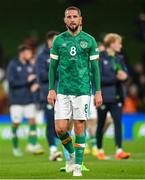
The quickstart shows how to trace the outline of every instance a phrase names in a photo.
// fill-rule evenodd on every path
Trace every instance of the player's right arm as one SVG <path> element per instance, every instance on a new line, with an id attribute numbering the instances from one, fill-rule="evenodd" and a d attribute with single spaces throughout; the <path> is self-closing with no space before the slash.
<path id="1" fill-rule="evenodd" d="M 51 58 L 50 62 L 49 73 L 49 91 L 47 99 L 48 99 L 48 103 L 54 106 L 56 98 L 55 85 L 56 76 L 57 70 L 59 59 L 58 44 L 57 36 L 54 40 L 50 54 L 50 58 Z"/>

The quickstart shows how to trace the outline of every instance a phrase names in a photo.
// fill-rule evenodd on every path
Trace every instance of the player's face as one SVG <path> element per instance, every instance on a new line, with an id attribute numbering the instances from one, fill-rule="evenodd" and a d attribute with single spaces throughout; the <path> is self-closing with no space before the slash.
<path id="1" fill-rule="evenodd" d="M 26 50 L 23 52 L 23 56 L 26 61 L 30 61 L 32 59 L 33 55 L 32 51 L 30 50 Z"/>
<path id="2" fill-rule="evenodd" d="M 79 14 L 77 10 L 68 10 L 67 12 L 66 10 L 64 21 L 68 29 L 73 32 L 77 31 L 82 22 L 82 18 Z"/>
<path id="3" fill-rule="evenodd" d="M 98 47 L 100 52 L 105 51 L 105 46 L 102 44 L 100 44 L 99 47 Z"/>
<path id="4" fill-rule="evenodd" d="M 115 52 L 120 52 L 122 47 L 122 43 L 121 40 L 117 39 L 116 38 L 115 42 L 113 42 L 110 46 L 113 50 Z"/>

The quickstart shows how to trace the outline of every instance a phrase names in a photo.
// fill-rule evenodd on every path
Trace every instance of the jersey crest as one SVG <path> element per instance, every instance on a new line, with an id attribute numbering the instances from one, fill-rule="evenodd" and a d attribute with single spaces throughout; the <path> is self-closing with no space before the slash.
<path id="1" fill-rule="evenodd" d="M 86 41 L 82 41 L 81 40 L 80 45 L 83 49 L 87 48 L 88 44 L 88 42 Z"/>

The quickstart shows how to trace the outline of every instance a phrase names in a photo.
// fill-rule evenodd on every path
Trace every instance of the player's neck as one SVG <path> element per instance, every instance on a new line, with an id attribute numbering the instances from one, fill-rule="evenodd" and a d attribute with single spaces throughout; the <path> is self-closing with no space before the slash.
<path id="1" fill-rule="evenodd" d="M 23 58 L 19 56 L 19 60 L 22 64 L 26 64 L 26 62 Z"/>
<path id="2" fill-rule="evenodd" d="M 107 48 L 106 50 L 109 56 L 114 56 L 115 54 L 115 53 L 111 48 Z"/>
<path id="3" fill-rule="evenodd" d="M 78 29 L 74 32 L 73 32 L 68 29 L 68 32 L 73 36 L 75 36 L 79 34 L 81 30 L 79 29 Z"/>

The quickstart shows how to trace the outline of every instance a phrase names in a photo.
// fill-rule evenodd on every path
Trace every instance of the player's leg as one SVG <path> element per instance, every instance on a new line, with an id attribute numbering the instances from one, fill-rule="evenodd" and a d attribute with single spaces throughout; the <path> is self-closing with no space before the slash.
<path id="1" fill-rule="evenodd" d="M 72 143 L 72 139 L 69 133 L 68 134 L 69 124 L 69 119 L 71 119 L 72 114 L 71 103 L 69 98 L 70 97 L 65 95 L 59 94 L 58 93 L 57 98 L 55 105 L 55 129 L 58 136 L 64 146 L 68 151 L 70 154 L 74 153 L 74 148 Z"/>
<path id="2" fill-rule="evenodd" d="M 130 157 L 130 153 L 127 153 L 122 150 L 122 125 L 121 121 L 122 113 L 122 104 L 121 102 L 119 103 L 114 103 L 111 105 L 110 106 L 110 111 L 112 115 L 114 123 L 115 133 L 115 142 L 117 147 L 116 154 L 116 159 L 126 159 Z"/>
<path id="3" fill-rule="evenodd" d="M 50 152 L 49 160 L 54 161 L 56 160 L 57 162 L 57 160 L 60 161 L 62 160 L 61 155 L 62 157 L 62 153 L 60 151 L 59 152 L 56 144 L 56 140 L 57 136 L 55 130 L 54 115 L 54 110 L 51 105 L 46 105 L 45 108 L 46 125 L 46 136 L 48 144 L 49 144 Z"/>
<path id="4" fill-rule="evenodd" d="M 66 165 L 64 167 L 60 168 L 60 171 L 67 171 L 68 167 L 70 163 L 70 157 L 68 152 L 64 147 L 63 145 L 63 151 L 66 162 Z M 73 120 L 70 120 L 69 123 L 69 127 L 68 131 L 70 135 L 71 136 L 72 136 L 73 122 Z M 89 171 L 89 170 L 84 164 L 83 162 L 82 164 L 82 171 Z"/>
<path id="5" fill-rule="evenodd" d="M 67 171 L 68 167 L 70 163 L 70 157 L 69 153 L 65 147 L 63 145 L 63 151 L 64 157 L 66 162 L 64 167 L 60 168 L 60 171 Z M 69 120 L 68 128 L 68 132 L 71 137 L 72 137 L 73 121 L 74 120 Z"/>
<path id="6" fill-rule="evenodd" d="M 69 154 L 73 154 L 74 152 L 74 148 L 73 146 L 72 139 L 68 131 L 68 121 L 70 120 L 66 119 L 64 120 L 62 119 L 56 119 L 55 122 L 55 128 L 58 136 L 62 143 L 64 147 L 68 150 Z"/>
<path id="7" fill-rule="evenodd" d="M 73 113 L 74 124 L 75 140 L 75 145 L 74 143 L 75 151 L 75 165 L 74 169 L 73 176 L 82 176 L 81 170 L 82 172 L 82 166 L 84 151 L 86 143 L 86 136 L 85 132 L 86 128 L 86 121 L 88 118 L 88 114 L 89 106 L 90 96 L 84 95 L 82 96 L 73 96 L 71 97 L 72 101 Z"/>
<path id="8" fill-rule="evenodd" d="M 97 124 L 96 126 L 97 122 L 97 119 L 93 118 L 91 120 L 90 118 L 87 122 L 88 131 L 90 140 L 91 150 L 93 156 L 96 156 L 98 153 L 97 145 L 96 144 L 96 128 Z"/>
<path id="9" fill-rule="evenodd" d="M 69 123 L 68 124 L 69 120 L 67 119 L 64 120 L 60 119 L 56 119 L 55 122 L 55 126 L 57 134 L 62 143 L 62 144 L 66 150 L 67 150 L 69 154 L 69 158 L 67 162 L 66 163 L 66 172 L 68 173 L 73 171 L 74 167 L 74 163 L 75 153 L 73 144 L 72 139 L 68 131 Z"/>
<path id="10" fill-rule="evenodd" d="M 110 112 L 107 112 L 107 115 L 104 127 L 103 129 L 104 133 L 105 133 L 111 124 L 112 124 L 113 120 Z"/>
<path id="11" fill-rule="evenodd" d="M 12 139 L 13 151 L 13 155 L 19 157 L 23 155 L 19 147 L 18 134 L 17 135 L 19 125 L 20 125 L 22 119 L 23 113 L 23 107 L 19 105 L 11 105 L 10 108 L 10 114 L 12 122 Z"/>
<path id="12" fill-rule="evenodd" d="M 18 146 L 18 141 L 17 130 L 19 126 L 19 123 L 12 123 L 12 143 L 14 148 L 18 148 L 19 144 Z"/>
<path id="13" fill-rule="evenodd" d="M 87 128 L 89 136 L 90 142 L 92 153 L 92 155 L 96 156 L 98 152 L 98 150 L 96 144 L 96 133 L 97 117 L 97 110 L 94 104 L 94 96 L 92 95 L 91 97 L 89 111 L 88 119 L 87 124 Z M 89 145 L 87 143 L 86 146 L 84 154 L 88 154 L 90 151 L 89 147 L 88 149 Z"/>
<path id="14" fill-rule="evenodd" d="M 37 143 L 37 134 L 36 123 L 34 118 L 30 118 L 28 119 L 29 127 L 29 132 L 28 143 L 31 144 L 35 146 Z"/>
<path id="15" fill-rule="evenodd" d="M 27 104 L 29 105 L 25 105 L 24 110 L 24 118 L 25 116 L 28 120 L 29 128 L 28 140 L 28 144 L 26 148 L 27 151 L 34 154 L 40 154 L 44 153 L 44 151 L 41 145 L 39 143 L 38 145 L 37 132 L 37 127 L 36 123 L 35 116 L 36 109 L 35 104 Z"/>
<path id="16" fill-rule="evenodd" d="M 104 133 L 103 129 L 105 124 L 106 118 L 107 113 L 108 109 L 106 104 L 103 104 L 98 110 L 98 122 L 96 134 L 97 143 L 98 151 L 98 156 L 97 154 L 98 159 L 102 160 L 106 160 L 107 158 L 104 153 L 104 151 L 102 147 L 103 147 L 103 137 Z"/>
<path id="17" fill-rule="evenodd" d="M 75 120 L 74 123 L 75 139 L 75 145 L 74 143 L 75 151 L 75 165 L 74 176 L 81 176 L 81 172 L 82 170 L 81 168 L 82 166 L 84 151 L 86 142 L 85 129 L 85 122 L 86 124 L 85 120 Z M 78 168 L 78 173 L 77 171 Z M 80 172 L 80 168 L 81 170 Z"/>
<path id="18" fill-rule="evenodd" d="M 74 151 L 74 147 L 72 141 L 72 139 L 68 131 L 69 129 L 69 120 L 70 120 L 72 116 L 72 112 L 70 99 L 69 96 L 64 95 L 60 94 L 57 94 L 57 99 L 55 105 L 55 128 L 56 132 L 64 147 L 68 152 L 70 157 L 69 164 L 67 167 L 66 172 L 72 172 L 74 167 L 74 160 L 75 156 Z"/>

